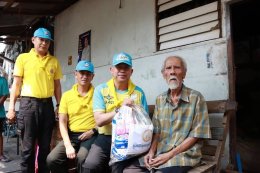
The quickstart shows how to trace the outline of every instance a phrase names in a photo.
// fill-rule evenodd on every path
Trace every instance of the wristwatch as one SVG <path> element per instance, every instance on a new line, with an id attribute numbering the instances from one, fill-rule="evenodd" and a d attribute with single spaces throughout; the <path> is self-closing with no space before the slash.
<path id="1" fill-rule="evenodd" d="M 92 130 L 94 134 L 92 135 L 97 135 L 98 134 L 98 130 L 95 128 L 92 129 Z"/>

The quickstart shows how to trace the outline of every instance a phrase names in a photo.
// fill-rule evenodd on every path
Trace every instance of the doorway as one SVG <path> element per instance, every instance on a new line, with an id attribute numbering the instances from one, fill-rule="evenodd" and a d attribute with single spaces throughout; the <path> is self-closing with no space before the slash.
<path id="1" fill-rule="evenodd" d="M 237 118 L 237 150 L 240 154 L 242 163 L 243 171 L 248 172 L 260 172 L 260 166 L 259 162 L 260 158 L 260 150 L 258 146 L 260 145 L 260 73 L 260 29 L 259 25 L 260 17 L 260 0 L 244 0 L 230 5 L 231 19 L 231 28 L 234 52 L 233 53 L 236 78 L 235 87 L 235 96 L 238 103 L 238 109 L 236 114 Z"/>

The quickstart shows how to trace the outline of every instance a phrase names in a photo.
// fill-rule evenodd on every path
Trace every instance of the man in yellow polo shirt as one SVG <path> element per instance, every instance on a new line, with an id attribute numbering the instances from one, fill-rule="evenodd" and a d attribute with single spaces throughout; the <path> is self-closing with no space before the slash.
<path id="1" fill-rule="evenodd" d="M 34 46 L 29 53 L 24 53 L 19 55 L 16 61 L 13 74 L 14 78 L 10 96 L 9 110 L 7 116 L 9 122 L 13 122 L 16 118 L 15 111 L 15 104 L 19 95 L 21 96 L 19 112 L 17 116 L 17 121 L 18 129 L 21 134 L 22 140 L 22 156 L 21 167 L 22 173 L 33 173 L 35 169 L 35 146 L 37 142 L 39 147 L 38 162 L 38 169 L 39 173 L 45 173 L 49 172 L 46 163 L 46 159 L 50 149 L 50 143 L 53 129 L 55 122 L 55 114 L 52 100 L 52 96 L 55 96 L 56 102 L 58 107 L 61 96 L 61 87 L 60 80 L 62 76 L 61 68 L 57 58 L 51 55 L 48 51 L 50 44 L 52 40 L 50 31 L 44 28 L 38 28 L 34 33 L 32 40 Z"/>
<path id="2" fill-rule="evenodd" d="M 53 173 L 67 173 L 67 159 L 72 159 L 76 158 L 77 164 L 77 169 L 78 173 L 81 173 L 81 166 L 87 156 L 89 150 L 91 145 L 94 141 L 98 132 L 95 128 L 95 123 L 92 106 L 92 99 L 94 91 L 94 87 L 92 86 L 91 82 L 94 76 L 94 67 L 92 63 L 84 60 L 79 62 L 76 67 L 75 76 L 77 83 L 72 88 L 72 89 L 64 93 L 62 96 L 59 109 L 59 122 L 61 135 L 63 139 L 52 151 L 47 158 L 47 164 L 50 169 Z"/>

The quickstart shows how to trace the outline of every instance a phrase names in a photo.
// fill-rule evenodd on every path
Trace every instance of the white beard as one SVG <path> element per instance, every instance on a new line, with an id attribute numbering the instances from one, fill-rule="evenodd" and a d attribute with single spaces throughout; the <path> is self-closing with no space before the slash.
<path id="1" fill-rule="evenodd" d="M 178 88 L 180 83 L 178 79 L 176 78 L 178 77 L 173 76 L 167 81 L 168 87 L 172 90 L 177 89 Z M 171 79 L 177 79 L 175 81 L 171 81 Z"/>
<path id="2" fill-rule="evenodd" d="M 179 86 L 179 82 L 175 82 L 173 83 L 168 83 L 169 88 L 172 90 L 177 89 Z"/>

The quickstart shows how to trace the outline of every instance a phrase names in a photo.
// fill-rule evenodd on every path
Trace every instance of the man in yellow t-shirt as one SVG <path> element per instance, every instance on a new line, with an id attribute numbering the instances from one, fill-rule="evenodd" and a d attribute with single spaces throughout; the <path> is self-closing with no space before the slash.
<path id="1" fill-rule="evenodd" d="M 61 96 L 61 87 L 60 80 L 62 76 L 61 68 L 57 58 L 51 55 L 48 51 L 50 44 L 52 40 L 50 31 L 44 28 L 38 28 L 34 33 L 32 40 L 34 47 L 27 53 L 20 54 L 16 61 L 13 74 L 14 78 L 10 96 L 9 110 L 7 116 L 9 122 L 14 122 L 16 117 L 15 112 L 15 104 L 19 95 L 21 96 L 19 112 L 17 119 L 18 130 L 21 134 L 22 140 L 22 156 L 21 167 L 22 173 L 32 173 L 35 169 L 35 146 L 37 142 L 39 147 L 38 162 L 38 169 L 40 173 L 50 173 L 46 165 L 46 159 L 50 149 L 50 143 L 53 129 L 55 122 L 55 114 L 52 100 L 52 96 L 55 96 L 56 102 L 58 108 Z"/>
<path id="2" fill-rule="evenodd" d="M 47 164 L 51 171 L 55 173 L 63 173 L 67 172 L 67 165 L 66 163 L 67 159 L 72 159 L 77 158 L 77 169 L 78 173 L 81 173 L 81 166 L 87 156 L 89 150 L 91 145 L 94 141 L 97 135 L 97 131 L 95 127 L 95 123 L 92 106 L 92 99 L 94 91 L 94 87 L 92 86 L 91 82 L 94 76 L 94 67 L 92 63 L 88 61 L 80 61 L 76 67 L 75 76 L 77 83 L 72 88 L 72 89 L 64 93 L 61 99 L 59 110 L 59 122 L 61 135 L 63 139 L 52 151 L 47 158 Z"/>

